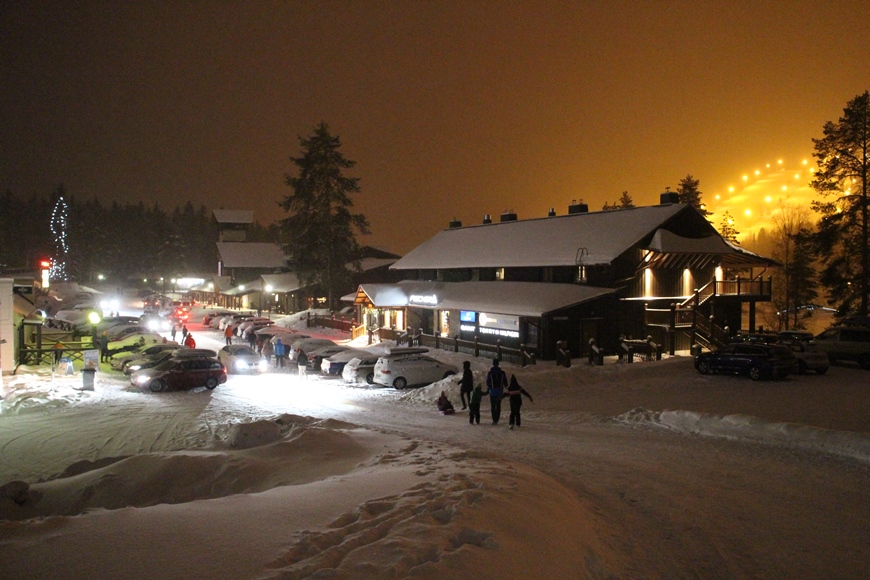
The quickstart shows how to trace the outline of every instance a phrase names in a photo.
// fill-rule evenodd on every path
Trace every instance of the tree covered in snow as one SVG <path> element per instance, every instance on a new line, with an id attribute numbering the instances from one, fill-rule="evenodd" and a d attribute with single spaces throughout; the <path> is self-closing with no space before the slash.
<path id="1" fill-rule="evenodd" d="M 870 216 L 868 193 L 870 170 L 870 95 L 866 91 L 848 102 L 841 118 L 836 122 L 825 122 L 822 138 L 813 140 L 818 168 L 810 185 L 822 199 L 813 202 L 811 207 L 821 215 L 815 239 L 817 254 L 822 263 L 820 281 L 828 290 L 830 299 L 837 307 L 841 316 L 856 314 L 862 316 L 868 316 L 868 293 L 870 289 Z"/>
<path id="2" fill-rule="evenodd" d="M 352 287 L 351 276 L 346 264 L 357 262 L 360 256 L 360 247 L 355 234 L 370 234 L 369 225 L 364 215 L 352 212 L 351 194 L 360 192 L 359 178 L 346 176 L 343 171 L 355 167 L 355 162 L 346 158 L 340 150 L 340 137 L 331 135 L 327 124 L 322 121 L 308 138 L 299 137 L 303 155 L 291 158 L 298 171 L 298 175 L 286 175 L 286 183 L 293 191 L 278 204 L 290 215 L 281 221 L 282 239 L 290 266 L 303 284 L 326 293 L 329 307 L 335 307 L 339 294 Z"/>

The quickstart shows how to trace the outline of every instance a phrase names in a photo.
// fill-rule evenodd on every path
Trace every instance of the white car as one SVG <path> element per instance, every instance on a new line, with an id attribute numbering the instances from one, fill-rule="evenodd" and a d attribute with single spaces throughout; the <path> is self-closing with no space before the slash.
<path id="1" fill-rule="evenodd" d="M 244 336 L 248 328 L 255 325 L 264 326 L 274 324 L 274 321 L 267 318 L 261 317 L 253 317 L 248 319 L 241 322 L 238 326 L 236 332 L 237 336 L 242 337 Z"/>
<path id="2" fill-rule="evenodd" d="M 146 347 L 157 344 L 161 344 L 166 339 L 161 335 L 156 333 L 146 332 L 134 332 L 120 337 L 118 340 L 110 341 L 107 348 L 109 352 L 125 350 L 132 350 L 135 345 L 142 345 Z"/>
<path id="3" fill-rule="evenodd" d="M 334 342 L 328 339 L 308 338 L 297 338 L 287 349 L 287 358 L 292 364 L 297 362 L 300 350 L 306 355 L 310 352 L 326 346 L 335 346 Z"/>
<path id="4" fill-rule="evenodd" d="M 432 383 L 457 373 L 459 369 L 453 365 L 444 363 L 424 354 L 429 349 L 417 348 L 398 348 L 379 358 L 374 369 L 374 383 L 382 385 L 402 389 L 409 385 L 424 385 Z"/>
<path id="5" fill-rule="evenodd" d="M 346 382 L 352 384 L 374 384 L 374 368 L 381 355 L 374 354 L 358 356 L 347 362 L 342 371 L 342 379 Z"/>
<path id="6" fill-rule="evenodd" d="M 245 345 L 228 345 L 218 351 L 218 357 L 220 361 L 226 368 L 228 373 L 240 373 L 261 372 L 268 369 L 268 362 L 249 347 Z"/>
<path id="7" fill-rule="evenodd" d="M 160 343 L 148 346 L 144 345 L 141 347 L 133 350 L 121 352 L 111 357 L 110 365 L 117 370 L 123 370 L 124 366 L 135 360 L 147 358 L 162 352 L 182 348 L 177 342 L 171 342 L 164 343 Z"/>
<path id="8" fill-rule="evenodd" d="M 322 369 L 322 362 L 333 355 L 338 354 L 351 349 L 351 347 L 333 344 L 311 350 L 312 351 L 306 353 L 308 357 L 308 368 L 319 373 Z"/>

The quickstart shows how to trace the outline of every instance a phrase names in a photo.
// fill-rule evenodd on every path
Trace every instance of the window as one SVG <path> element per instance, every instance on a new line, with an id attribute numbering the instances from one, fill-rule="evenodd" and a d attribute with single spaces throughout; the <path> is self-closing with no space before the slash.
<path id="1" fill-rule="evenodd" d="M 495 272 L 495 274 L 496 280 L 503 281 L 505 273 L 504 268 L 497 268 Z"/>
<path id="2" fill-rule="evenodd" d="M 577 282 L 582 283 L 587 283 L 587 271 L 585 265 L 579 265 L 577 275 Z"/>

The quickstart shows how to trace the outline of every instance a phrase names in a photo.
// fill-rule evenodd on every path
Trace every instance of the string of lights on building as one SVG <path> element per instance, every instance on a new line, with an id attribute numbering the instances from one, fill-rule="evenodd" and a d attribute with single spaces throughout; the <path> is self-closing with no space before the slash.
<path id="1" fill-rule="evenodd" d="M 68 281 L 67 260 L 69 250 L 67 241 L 68 223 L 68 205 L 63 196 L 60 195 L 52 211 L 50 226 L 53 239 L 54 253 L 54 258 L 51 263 L 50 276 L 51 280 Z"/>

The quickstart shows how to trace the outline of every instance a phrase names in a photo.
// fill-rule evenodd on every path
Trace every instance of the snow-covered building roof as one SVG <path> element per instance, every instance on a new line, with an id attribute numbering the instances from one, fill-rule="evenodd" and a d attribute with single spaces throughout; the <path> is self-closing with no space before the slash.
<path id="1" fill-rule="evenodd" d="M 216 209 L 212 211 L 216 220 L 219 224 L 249 224 L 253 223 L 253 211 L 249 210 L 234 210 Z"/>
<path id="2" fill-rule="evenodd" d="M 391 269 L 442 269 L 465 268 L 572 266 L 581 262 L 586 265 L 606 265 L 656 232 L 663 232 L 653 239 L 649 249 L 672 252 L 712 252 L 728 256 L 738 254 L 747 260 L 765 259 L 725 242 L 713 227 L 709 226 L 708 236 L 696 239 L 678 236 L 661 228 L 682 212 L 698 212 L 686 204 L 664 204 L 660 205 L 511 221 L 445 229 L 415 248 L 393 265 Z"/>
<path id="3" fill-rule="evenodd" d="M 298 291 L 301 285 L 296 274 L 291 272 L 276 274 L 265 274 L 260 277 L 265 286 L 271 286 L 271 292 L 282 293 L 286 293 Z"/>
<path id="4" fill-rule="evenodd" d="M 361 269 L 363 272 L 372 270 L 381 267 L 393 264 L 399 259 L 397 258 L 364 258 L 359 261 Z"/>
<path id="5" fill-rule="evenodd" d="M 286 267 L 286 259 L 283 249 L 279 244 L 269 243 L 223 242 L 216 242 L 221 261 L 225 268 L 281 268 Z"/>
<path id="6" fill-rule="evenodd" d="M 444 309 L 460 309 L 523 316 L 536 317 L 589 301 L 602 296 L 616 293 L 615 289 L 572 284 L 544 284 L 529 282 L 441 282 L 404 281 L 396 284 L 360 284 L 355 303 L 360 304 L 370 303 L 380 308 L 390 308 L 410 306 Z"/>

